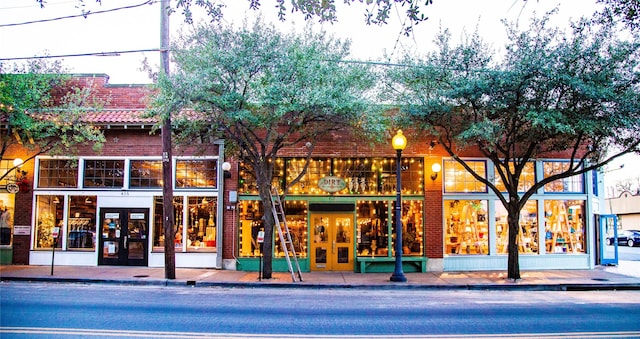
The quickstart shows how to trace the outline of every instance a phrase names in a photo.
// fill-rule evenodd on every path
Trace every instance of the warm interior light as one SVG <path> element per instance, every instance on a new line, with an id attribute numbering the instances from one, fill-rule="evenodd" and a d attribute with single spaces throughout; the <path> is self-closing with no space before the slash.
<path id="1" fill-rule="evenodd" d="M 222 170 L 225 171 L 229 171 L 231 168 L 231 164 L 228 162 L 223 162 L 222 165 Z"/>
<path id="2" fill-rule="evenodd" d="M 433 173 L 432 173 L 430 177 L 431 177 L 432 181 L 435 181 L 438 175 L 438 174 L 441 170 L 441 165 L 438 163 L 434 163 L 431 168 Z"/>
<path id="3" fill-rule="evenodd" d="M 392 138 L 392 145 L 395 150 L 399 150 L 402 151 L 406 147 L 407 143 L 406 137 L 403 134 L 401 130 L 398 130 L 396 135 Z"/>

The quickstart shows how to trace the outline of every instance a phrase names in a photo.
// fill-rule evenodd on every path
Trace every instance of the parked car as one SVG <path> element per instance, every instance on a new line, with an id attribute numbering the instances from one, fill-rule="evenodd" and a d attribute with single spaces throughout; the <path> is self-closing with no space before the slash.
<path id="1" fill-rule="evenodd" d="M 630 247 L 636 246 L 640 246 L 640 230 L 625 230 L 618 233 L 617 240 L 618 245 L 627 245 Z M 606 240 L 607 245 L 613 245 L 613 237 L 607 237 Z"/>

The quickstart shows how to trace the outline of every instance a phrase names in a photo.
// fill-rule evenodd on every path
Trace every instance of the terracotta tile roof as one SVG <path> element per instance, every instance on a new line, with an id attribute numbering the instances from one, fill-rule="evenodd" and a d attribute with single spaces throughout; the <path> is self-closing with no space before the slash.
<path id="1" fill-rule="evenodd" d="M 120 110 L 114 109 L 112 110 L 103 110 L 96 112 L 88 112 L 85 116 L 86 121 L 100 125 L 115 124 L 115 125 L 126 124 L 152 124 L 156 122 L 156 120 L 152 118 L 144 117 L 145 111 L 137 109 L 129 110 Z"/>

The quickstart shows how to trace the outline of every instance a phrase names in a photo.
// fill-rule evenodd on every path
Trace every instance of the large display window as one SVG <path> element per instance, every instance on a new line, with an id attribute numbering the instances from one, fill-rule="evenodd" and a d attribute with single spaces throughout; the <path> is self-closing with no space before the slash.
<path id="1" fill-rule="evenodd" d="M 189 252 L 212 252 L 216 251 L 217 245 L 217 230 L 216 219 L 217 201 L 216 197 L 206 196 L 174 196 L 174 223 L 175 227 L 174 242 L 176 251 L 180 252 L 184 251 Z M 163 204 L 162 197 L 155 197 L 154 208 L 154 221 L 153 248 L 153 252 L 160 252 L 164 251 L 164 228 L 162 223 L 163 209 Z"/>
<path id="2" fill-rule="evenodd" d="M 485 255 L 489 254 L 489 240 L 487 206 L 487 200 L 449 200 L 444 202 L 445 234 L 445 255 Z"/>
<path id="3" fill-rule="evenodd" d="M 357 204 L 357 232 L 356 230 L 357 252 L 357 256 L 388 256 L 389 220 L 389 204 L 394 202 L 386 201 L 359 201 Z"/>
<path id="4" fill-rule="evenodd" d="M 528 200 L 520 213 L 518 240 L 519 253 L 524 254 L 533 254 L 539 252 L 538 237 L 538 201 L 534 200 Z M 508 234 L 509 228 L 507 218 L 508 214 L 506 209 L 498 200 L 495 205 L 496 234 L 497 238 L 496 244 L 498 254 L 508 254 Z"/>
<path id="5" fill-rule="evenodd" d="M 63 222 L 65 201 L 63 195 L 38 195 L 36 198 L 36 222 L 34 242 L 34 249 L 50 249 L 53 247 L 55 239 L 56 248 L 62 248 L 62 243 L 59 238 L 53 239 L 54 227 L 59 227 L 59 234 L 64 233 L 64 226 Z"/>
<path id="6" fill-rule="evenodd" d="M 586 244 L 585 239 L 585 227 L 584 216 L 585 210 L 584 205 L 584 201 L 572 200 L 547 200 L 544 207 L 545 213 L 545 244 L 547 253 L 585 253 Z"/>
<path id="7" fill-rule="evenodd" d="M 92 251 L 96 249 L 96 196 L 69 196 L 69 208 L 67 234 L 67 250 Z"/>
<path id="8" fill-rule="evenodd" d="M 13 221 L 13 216 L 14 208 L 13 203 L 14 201 L 10 194 L 4 194 L 0 193 L 0 245 L 12 245 Z"/>

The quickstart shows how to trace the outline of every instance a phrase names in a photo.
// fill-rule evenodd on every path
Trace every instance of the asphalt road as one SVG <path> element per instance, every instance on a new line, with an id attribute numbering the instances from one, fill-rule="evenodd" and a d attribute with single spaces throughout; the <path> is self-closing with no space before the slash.
<path id="1" fill-rule="evenodd" d="M 640 247 L 631 247 L 619 245 L 618 248 L 618 252 L 619 260 L 638 261 L 640 261 Z"/>
<path id="2" fill-rule="evenodd" d="M 261 288 L 252 289 L 131 286 L 6 282 L 0 284 L 0 338 L 111 338 L 115 337 L 148 338 L 211 338 L 352 337 L 405 338 L 409 337 L 440 338 L 444 335 L 465 338 L 480 336 L 518 338 L 640 337 L 640 291 L 551 292 L 545 291 L 436 291 L 341 289 L 318 290 Z"/>

